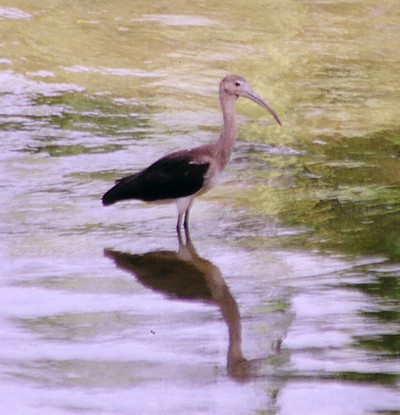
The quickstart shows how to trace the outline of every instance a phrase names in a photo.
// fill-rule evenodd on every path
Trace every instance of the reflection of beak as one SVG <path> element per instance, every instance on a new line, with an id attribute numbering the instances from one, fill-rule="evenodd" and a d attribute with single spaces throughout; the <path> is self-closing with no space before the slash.
<path id="1" fill-rule="evenodd" d="M 257 94 L 249 88 L 248 88 L 241 94 L 242 96 L 247 98 L 255 102 L 267 110 L 274 118 L 279 125 L 282 125 L 281 121 L 277 115 L 267 103 Z"/>

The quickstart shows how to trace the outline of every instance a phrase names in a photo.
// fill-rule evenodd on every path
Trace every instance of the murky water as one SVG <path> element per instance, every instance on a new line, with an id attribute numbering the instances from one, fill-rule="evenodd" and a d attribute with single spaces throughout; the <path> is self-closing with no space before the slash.
<path id="1" fill-rule="evenodd" d="M 0 4 L 0 62 L 1 256 L 0 385 L 3 413 L 22 414 L 308 414 L 394 414 L 400 412 L 400 314 L 400 172 L 399 82 L 400 6 L 397 1 L 327 1 L 177 2 L 38 2 L 13 0 Z M 169 151 L 215 140 L 221 123 L 217 94 L 219 80 L 228 72 L 241 73 L 278 113 L 284 124 L 281 129 L 254 103 L 238 101 L 240 122 L 238 147 L 219 187 L 196 202 L 192 214 L 192 241 L 178 241 L 175 232 L 176 207 L 127 203 L 103 209 L 99 200 L 116 178 L 141 168 Z"/>

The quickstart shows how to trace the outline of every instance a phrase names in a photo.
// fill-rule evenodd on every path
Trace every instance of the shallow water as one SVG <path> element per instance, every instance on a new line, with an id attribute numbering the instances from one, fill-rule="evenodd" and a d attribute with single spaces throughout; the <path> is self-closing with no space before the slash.
<path id="1" fill-rule="evenodd" d="M 132 414 L 136 413 L 191 414 L 394 414 L 400 412 L 399 376 L 400 222 L 399 184 L 400 128 L 398 124 L 400 9 L 397 1 L 302 1 L 213 3 L 135 2 L 37 2 L 13 0 L 0 5 L 0 97 L 1 223 L 0 384 L 5 412 L 16 414 Z M 217 95 L 218 82 L 228 72 L 241 73 L 279 114 L 283 129 L 253 103 L 238 100 L 239 138 L 235 154 L 218 188 L 196 201 L 192 214 L 191 241 L 179 243 L 174 229 L 176 214 L 174 206 L 148 206 L 135 202 L 103 208 L 99 200 L 115 179 L 141 168 L 166 152 L 215 140 L 221 124 Z"/>

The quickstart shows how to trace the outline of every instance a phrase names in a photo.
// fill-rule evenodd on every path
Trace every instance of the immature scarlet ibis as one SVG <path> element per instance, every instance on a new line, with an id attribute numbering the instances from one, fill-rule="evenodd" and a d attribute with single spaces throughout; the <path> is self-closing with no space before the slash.
<path id="1" fill-rule="evenodd" d="M 163 157 L 138 173 L 117 180 L 115 186 L 105 193 L 102 199 L 103 205 L 107 206 L 119 201 L 129 199 L 135 199 L 147 202 L 175 202 L 178 210 L 177 230 L 179 233 L 184 217 L 184 227 L 187 231 L 189 224 L 189 214 L 194 198 L 212 189 L 216 184 L 219 177 L 229 160 L 236 141 L 236 101 L 238 97 L 245 97 L 255 102 L 267 110 L 281 126 L 281 122 L 276 114 L 260 96 L 251 89 L 247 81 L 242 76 L 230 74 L 224 77 L 219 86 L 219 97 L 223 115 L 223 127 L 220 137 L 215 143 L 203 145 L 195 148 L 174 152 Z"/>

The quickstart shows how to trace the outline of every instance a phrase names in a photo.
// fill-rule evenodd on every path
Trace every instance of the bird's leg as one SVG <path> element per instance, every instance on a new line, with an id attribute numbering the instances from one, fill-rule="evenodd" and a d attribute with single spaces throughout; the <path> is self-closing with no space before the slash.
<path id="1" fill-rule="evenodd" d="M 176 230 L 178 234 L 179 235 L 181 231 L 182 220 L 183 218 L 183 214 L 178 214 L 178 217 L 176 226 Z"/>
<path id="2" fill-rule="evenodd" d="M 188 232 L 189 228 L 189 208 L 188 208 L 185 213 L 184 221 L 184 225 L 185 233 Z"/>
<path id="3" fill-rule="evenodd" d="M 185 232 L 189 233 L 189 213 L 194 199 L 192 198 L 189 203 L 186 209 L 185 213 L 184 222 L 184 226 Z"/>
<path id="4" fill-rule="evenodd" d="M 181 250 L 185 245 L 185 244 L 182 234 L 181 229 L 182 228 L 177 226 L 176 232 L 177 230 L 177 235 L 179 246 L 179 250 Z"/>

